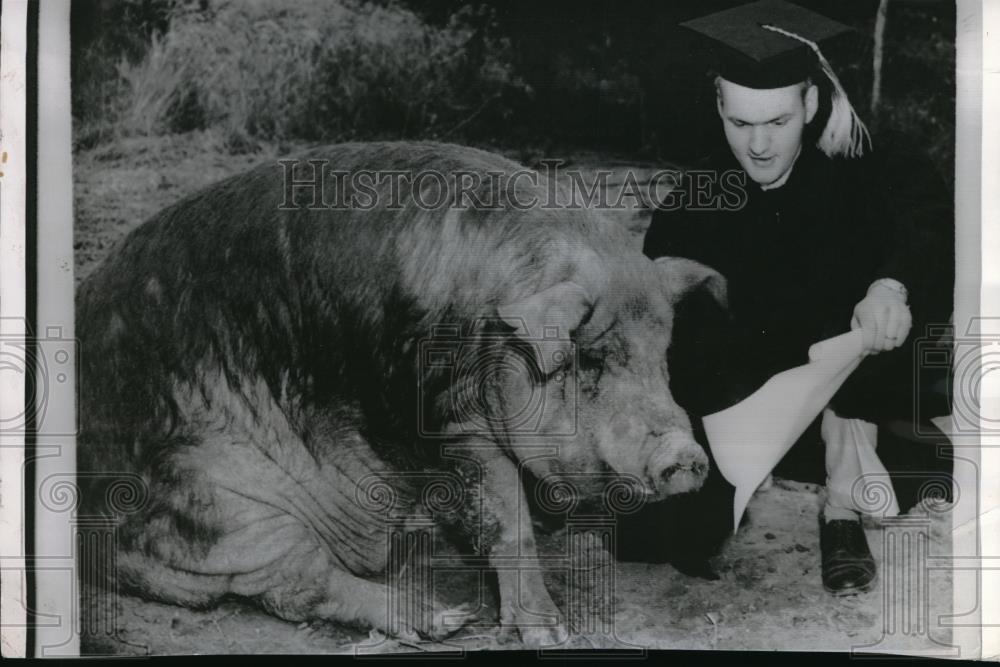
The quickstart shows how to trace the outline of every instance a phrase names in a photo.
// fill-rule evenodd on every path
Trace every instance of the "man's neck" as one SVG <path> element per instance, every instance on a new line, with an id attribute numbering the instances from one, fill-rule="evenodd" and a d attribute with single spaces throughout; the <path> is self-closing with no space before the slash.
<path id="1" fill-rule="evenodd" d="M 761 190 L 770 190 L 778 188 L 785 184 L 794 168 L 797 161 L 802 151 L 802 147 L 801 144 L 790 166 L 778 180 L 766 185 L 761 185 Z"/>

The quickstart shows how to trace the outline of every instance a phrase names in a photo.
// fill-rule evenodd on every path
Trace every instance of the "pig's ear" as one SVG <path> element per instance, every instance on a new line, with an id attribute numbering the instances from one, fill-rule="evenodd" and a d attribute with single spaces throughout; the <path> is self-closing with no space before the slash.
<path id="1" fill-rule="evenodd" d="M 724 307 L 728 306 L 727 284 L 725 279 L 720 273 L 709 267 L 693 260 L 677 257 L 660 257 L 654 261 L 664 277 L 670 299 L 675 303 L 679 301 L 692 291 L 698 289 L 705 289 Z"/>
<path id="2" fill-rule="evenodd" d="M 515 329 L 515 334 L 537 346 L 541 342 L 546 351 L 541 353 L 542 358 L 537 360 L 542 371 L 547 375 L 554 371 L 560 364 L 561 357 L 548 348 L 570 349 L 570 335 L 580 324 L 591 309 L 592 300 L 586 290 L 577 283 L 565 281 L 516 302 L 504 304 L 498 307 L 498 316 Z"/>

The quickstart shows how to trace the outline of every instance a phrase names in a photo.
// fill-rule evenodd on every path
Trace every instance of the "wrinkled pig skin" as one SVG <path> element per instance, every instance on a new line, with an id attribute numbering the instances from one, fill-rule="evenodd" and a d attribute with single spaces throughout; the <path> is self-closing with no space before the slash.
<path id="1" fill-rule="evenodd" d="M 387 535 L 389 523 L 428 512 L 471 536 L 470 544 L 497 575 L 501 623 L 531 645 L 552 645 L 567 636 L 560 614 L 541 579 L 521 473 L 536 479 L 569 480 L 579 495 L 600 494 L 609 475 L 650 500 L 698 488 L 707 474 L 707 457 L 691 436 L 690 421 L 669 395 L 666 361 L 674 302 L 691 289 L 705 288 L 724 300 L 721 277 L 694 262 L 669 258 L 651 261 L 633 249 L 622 231 L 592 210 L 513 207 L 417 207 L 409 194 L 394 208 L 383 186 L 373 208 L 287 206 L 282 165 L 274 163 L 218 183 L 162 211 L 130 233 L 77 293 L 81 367 L 79 452 L 84 508 L 108 515 L 109 479 L 140 479 L 141 506 L 116 516 L 118 584 L 145 597 L 192 607 L 210 606 L 229 594 L 246 598 L 288 621 L 332 619 L 407 636 L 442 637 L 471 620 L 471 610 L 427 602 L 416 618 L 390 618 Z M 301 159 L 323 159 L 334 170 L 515 172 L 520 165 L 477 149 L 434 143 L 341 144 L 312 151 Z M 421 355 L 441 324 L 452 326 L 453 365 L 433 368 Z M 460 506 L 428 511 L 425 491 L 435 479 L 450 483 Z M 518 202 L 557 186 L 517 179 Z M 535 422 L 514 425 L 511 410 L 527 404 L 538 406 Z M 323 202 L 336 201 L 343 183 L 330 178 Z M 487 427 L 477 427 L 480 413 L 488 414 Z"/>

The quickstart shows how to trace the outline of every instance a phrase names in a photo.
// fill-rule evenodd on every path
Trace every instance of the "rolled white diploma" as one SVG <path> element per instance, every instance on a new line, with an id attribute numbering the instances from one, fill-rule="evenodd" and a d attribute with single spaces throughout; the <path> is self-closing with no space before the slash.
<path id="1" fill-rule="evenodd" d="M 714 458 L 722 474 L 735 488 L 733 515 L 734 533 L 754 491 L 822 411 L 864 357 L 862 331 L 858 329 L 814 344 L 809 351 L 810 363 L 777 374 L 769 379 L 761 388 L 738 404 L 703 418 L 705 432 Z"/>

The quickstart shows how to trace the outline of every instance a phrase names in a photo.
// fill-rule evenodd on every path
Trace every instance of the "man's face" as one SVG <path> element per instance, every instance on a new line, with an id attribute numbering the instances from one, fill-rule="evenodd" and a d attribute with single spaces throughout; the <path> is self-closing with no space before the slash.
<path id="1" fill-rule="evenodd" d="M 781 184 L 788 175 L 800 149 L 804 127 L 815 115 L 818 104 L 818 91 L 814 85 L 797 84 L 776 89 L 752 89 L 719 79 L 718 108 L 730 148 L 740 164 L 752 180 L 763 186 Z"/>

